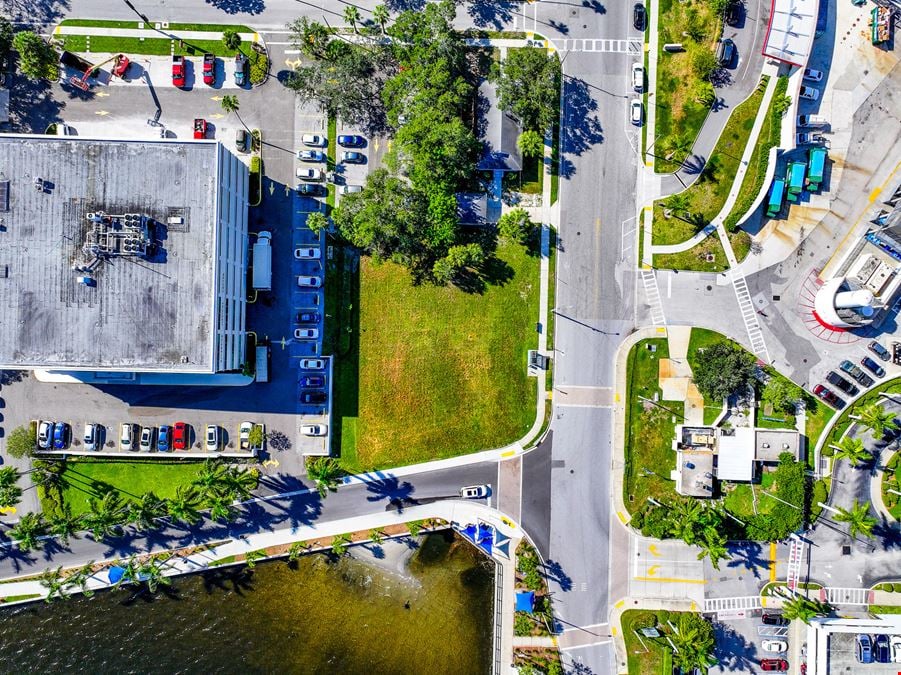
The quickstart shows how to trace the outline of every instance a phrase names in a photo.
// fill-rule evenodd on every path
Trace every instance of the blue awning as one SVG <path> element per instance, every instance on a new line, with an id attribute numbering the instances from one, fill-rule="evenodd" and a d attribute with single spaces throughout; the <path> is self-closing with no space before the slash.
<path id="1" fill-rule="evenodd" d="M 533 612 L 534 606 L 535 593 L 531 591 L 516 592 L 515 605 L 515 611 L 522 611 L 530 613 Z"/>
<path id="2" fill-rule="evenodd" d="M 117 566 L 111 566 L 108 571 L 108 578 L 111 583 L 115 583 L 119 582 L 124 575 L 126 570 L 124 568 Z"/>

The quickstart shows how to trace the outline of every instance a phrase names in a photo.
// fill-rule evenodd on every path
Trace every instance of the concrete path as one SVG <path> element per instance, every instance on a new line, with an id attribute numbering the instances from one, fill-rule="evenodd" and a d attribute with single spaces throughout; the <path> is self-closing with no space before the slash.
<path id="1" fill-rule="evenodd" d="M 690 238 L 678 244 L 670 245 L 650 245 L 651 255 L 658 255 L 678 253 L 688 250 L 699 244 L 705 239 L 716 231 L 716 226 L 711 223 Z"/>
<path id="2" fill-rule="evenodd" d="M 216 31 L 171 31 L 160 22 L 158 29 L 151 28 L 137 29 L 60 25 L 54 31 L 54 36 L 65 35 L 105 36 L 125 38 L 187 40 L 216 41 L 222 39 L 223 33 Z M 254 42 L 259 41 L 259 33 L 238 33 L 243 42 Z"/>

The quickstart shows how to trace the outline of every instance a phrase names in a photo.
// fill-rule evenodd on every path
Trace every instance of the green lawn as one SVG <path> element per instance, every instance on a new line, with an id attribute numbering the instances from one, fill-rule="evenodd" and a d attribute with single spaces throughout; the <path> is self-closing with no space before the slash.
<path id="1" fill-rule="evenodd" d="M 843 410 L 840 417 L 832 428 L 829 437 L 824 444 L 824 455 L 831 456 L 832 452 L 828 445 L 837 443 L 847 429 L 853 422 L 849 415 L 856 414 L 858 410 L 878 401 L 880 393 L 901 394 L 901 377 L 885 382 L 875 387 L 859 398 L 853 406 L 849 406 Z M 819 407 L 827 407 L 822 402 Z"/>
<path id="2" fill-rule="evenodd" d="M 682 43 L 687 46 L 713 50 L 720 33 L 721 20 L 712 9 L 711 3 L 705 0 L 661 0 L 658 7 L 658 40 L 657 77 L 655 93 L 656 133 L 652 151 L 655 156 L 655 172 L 672 172 L 678 170 L 686 157 L 690 155 L 691 148 L 676 150 L 670 148 L 670 143 L 675 137 L 684 136 L 693 144 L 709 111 L 710 105 L 698 103 L 695 97 L 694 90 L 700 80 L 691 67 L 691 50 L 675 53 L 664 51 L 663 45 L 667 43 Z M 697 43 L 685 34 L 690 27 L 698 39 Z"/>
<path id="3" fill-rule="evenodd" d="M 326 149 L 327 161 L 327 171 L 334 171 L 336 166 L 337 140 L 337 116 L 331 116 L 328 118 L 327 135 L 327 140 L 328 144 Z M 327 184 L 328 193 L 326 201 L 329 210 L 335 208 L 337 187 L 332 181 Z"/>
<path id="4" fill-rule="evenodd" d="M 489 283 L 481 294 L 465 292 L 456 287 L 414 286 L 407 270 L 393 263 L 376 264 L 366 257 L 360 261 L 358 346 L 352 345 L 347 359 L 339 359 L 336 389 L 352 388 L 354 392 L 342 393 L 334 418 L 338 428 L 342 464 L 349 470 L 384 468 L 447 457 L 504 445 L 525 435 L 535 419 L 536 381 L 526 373 L 527 350 L 537 346 L 536 324 L 539 300 L 539 259 L 520 246 L 501 242 L 497 248 L 497 274 L 508 280 L 493 285 Z"/>
<path id="5" fill-rule="evenodd" d="M 670 471 L 675 468 L 675 453 L 672 449 L 675 425 L 683 413 L 685 403 L 678 401 L 659 401 L 659 406 L 646 402 L 641 398 L 652 400 L 661 393 L 658 380 L 660 358 L 668 358 L 668 341 L 664 338 L 655 338 L 641 341 L 632 347 L 628 359 L 628 376 L 626 398 L 626 427 L 623 499 L 629 511 L 641 508 L 649 497 L 670 500 L 677 499 L 674 481 L 669 480 Z M 650 352 L 648 346 L 656 346 L 656 352 Z"/>
<path id="6" fill-rule="evenodd" d="M 731 212 L 724 220 L 724 226 L 730 231 L 736 228 L 738 222 L 747 212 L 762 188 L 767 170 L 770 150 L 779 144 L 783 114 L 778 113 L 775 109 L 778 103 L 786 94 L 788 82 L 788 77 L 780 77 L 777 82 L 775 91 L 749 163 L 749 167 L 743 179 L 738 196 Z M 742 257 L 736 252 L 736 257 L 741 261 Z"/>
<path id="7" fill-rule="evenodd" d="M 749 234 L 743 230 L 738 230 L 734 232 L 727 232 L 727 235 L 737 261 L 740 263 L 746 258 L 750 251 L 751 245 L 751 238 Z"/>
<path id="8" fill-rule="evenodd" d="M 543 158 L 524 157 L 522 171 L 518 172 L 509 172 L 504 175 L 504 188 L 514 191 L 529 194 L 541 194 L 543 189 L 544 173 Z"/>
<path id="9" fill-rule="evenodd" d="M 658 269 L 672 269 L 693 271 L 716 272 L 723 271 L 729 267 L 725 252 L 718 236 L 714 233 L 690 249 L 679 253 L 658 255 L 653 255 L 653 266 Z M 652 231 L 656 234 L 657 229 L 656 220 Z M 707 259 L 711 255 L 713 256 L 712 260 Z"/>
<path id="10" fill-rule="evenodd" d="M 627 655 L 628 675 L 669 675 L 672 671 L 672 653 L 664 637 L 654 638 L 638 637 L 636 625 L 643 628 L 648 622 L 649 615 L 653 615 L 656 619 L 658 629 L 665 630 L 667 618 L 675 622 L 678 616 L 678 612 L 639 610 L 628 610 L 622 613 L 621 624 Z"/>
<path id="11" fill-rule="evenodd" d="M 177 486 L 190 484 L 204 465 L 199 461 L 160 461 L 68 460 L 63 476 L 66 484 L 63 490 L 63 498 L 71 507 L 74 514 L 89 512 L 88 500 L 92 497 L 98 497 L 110 486 L 117 489 L 125 499 L 134 499 L 149 491 L 153 491 L 159 498 L 173 498 Z"/>
<path id="12" fill-rule="evenodd" d="M 242 43 L 238 50 L 227 49 L 220 40 L 195 40 L 185 41 L 183 47 L 179 42 L 164 38 L 149 38 L 145 39 L 111 36 L 90 36 L 90 49 L 88 49 L 88 36 L 78 35 L 62 35 L 58 37 L 63 41 L 64 49 L 74 52 L 87 53 L 124 53 L 129 56 L 134 55 L 167 55 L 172 54 L 174 41 L 174 54 L 189 55 L 198 55 L 208 52 L 221 57 L 232 57 L 239 51 L 249 56 L 252 50 L 249 43 Z"/>
<path id="13" fill-rule="evenodd" d="M 795 429 L 795 421 L 794 416 L 775 412 L 768 415 L 764 415 L 762 408 L 758 410 L 755 421 L 757 427 L 768 429 Z"/>
<path id="14" fill-rule="evenodd" d="M 711 222 L 722 209 L 732 185 L 763 97 L 769 76 L 764 76 L 753 93 L 734 109 L 701 174 L 693 184 L 681 193 L 688 202 L 680 213 L 692 216 L 684 219 L 676 217 L 665 218 L 664 213 L 665 198 L 654 202 L 653 244 L 674 244 L 687 239 L 697 231 Z M 686 219 L 693 222 L 687 224 Z"/>
<path id="15" fill-rule="evenodd" d="M 807 408 L 806 414 L 805 433 L 807 440 L 807 445 L 808 463 L 813 469 L 814 453 L 814 449 L 825 427 L 836 412 L 833 408 L 815 398 L 811 395 L 805 395 L 805 400 Z"/>

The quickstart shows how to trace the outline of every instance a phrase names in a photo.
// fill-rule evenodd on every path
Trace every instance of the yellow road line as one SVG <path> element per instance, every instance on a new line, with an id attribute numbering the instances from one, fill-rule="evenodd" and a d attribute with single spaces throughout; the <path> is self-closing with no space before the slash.
<path id="1" fill-rule="evenodd" d="M 616 603 L 615 604 L 615 608 L 619 608 L 623 606 L 625 604 L 625 600 L 621 600 Z"/>
<path id="2" fill-rule="evenodd" d="M 660 557 L 660 553 L 658 552 L 656 544 L 650 544 L 648 547 L 648 552 L 652 555 L 656 557 Z"/>
<path id="3" fill-rule="evenodd" d="M 623 524 L 627 524 L 629 522 L 628 521 L 624 515 L 619 511 L 617 511 L 617 515 Z"/>
<path id="4" fill-rule="evenodd" d="M 698 584 L 702 585 L 707 583 L 707 581 L 703 579 L 672 578 L 641 577 L 633 577 L 633 580 L 640 581 L 647 581 L 669 583 L 679 583 Z"/>
<path id="5" fill-rule="evenodd" d="M 647 570 L 648 577 L 649 576 L 653 576 L 656 574 L 660 567 L 659 565 L 651 565 Z"/>
<path id="6" fill-rule="evenodd" d="M 772 542 L 770 544 L 770 562 L 769 566 L 770 568 L 769 573 L 771 583 L 772 582 L 776 581 L 776 566 L 777 550 L 776 543 Z"/>
<path id="7" fill-rule="evenodd" d="M 515 455 L 517 451 L 513 450 L 512 450 L 502 453 L 502 458 L 510 457 Z"/>

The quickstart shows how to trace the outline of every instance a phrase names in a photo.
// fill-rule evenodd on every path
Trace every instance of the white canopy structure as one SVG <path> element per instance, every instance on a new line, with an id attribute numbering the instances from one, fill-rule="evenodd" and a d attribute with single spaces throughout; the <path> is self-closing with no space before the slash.
<path id="1" fill-rule="evenodd" d="M 765 42 L 762 52 L 764 56 L 805 68 L 811 51 L 816 28 L 819 0 L 772 0 L 770 16 Z"/>

